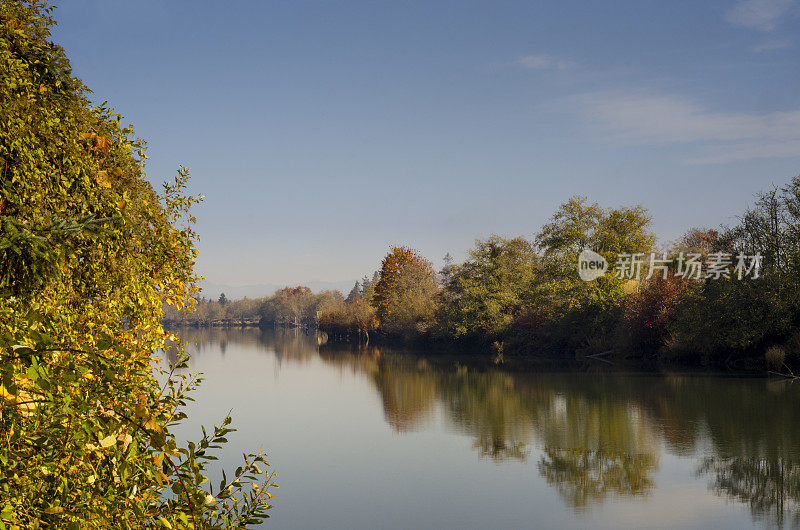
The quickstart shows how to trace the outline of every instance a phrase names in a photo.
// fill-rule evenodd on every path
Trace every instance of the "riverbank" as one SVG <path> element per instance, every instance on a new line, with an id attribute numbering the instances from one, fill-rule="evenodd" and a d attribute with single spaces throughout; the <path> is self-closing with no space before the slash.
<path id="1" fill-rule="evenodd" d="M 218 321 L 210 323 L 176 324 L 165 327 L 176 332 L 183 330 L 225 330 L 246 329 L 260 337 L 279 333 L 313 338 L 321 353 L 333 355 L 340 354 L 379 355 L 387 353 L 411 356 L 420 361 L 442 366 L 460 364 L 479 370 L 498 368 L 511 372 L 541 371 L 618 372 L 661 374 L 701 374 L 730 377 L 769 377 L 791 379 L 795 376 L 790 371 L 780 372 L 770 371 L 763 361 L 753 358 L 738 359 L 727 364 L 690 362 L 698 357 L 665 359 L 655 355 L 634 355 L 616 351 L 593 353 L 575 351 L 566 354 L 516 350 L 497 343 L 488 344 L 478 341 L 462 341 L 436 340 L 417 337 L 407 340 L 400 337 L 374 332 L 368 335 L 355 333 L 334 336 L 307 326 L 261 325 L 257 322 Z"/>
<path id="2" fill-rule="evenodd" d="M 518 352 L 504 352 L 499 355 L 493 347 L 484 345 L 447 342 L 413 342 L 399 341 L 383 338 L 364 343 L 325 340 L 320 347 L 320 351 L 350 353 L 388 352 L 412 356 L 420 360 L 438 365 L 461 364 L 478 369 L 498 368 L 510 372 L 548 371 L 563 372 L 602 372 L 656 374 L 682 374 L 709 375 L 729 377 L 747 377 L 793 379 L 793 374 L 772 372 L 765 365 L 754 360 L 750 364 L 724 365 L 691 363 L 682 358 L 669 361 L 661 360 L 654 356 L 645 357 L 625 356 L 617 352 L 609 352 L 605 355 L 569 355 L 525 354 Z"/>
<path id="3" fill-rule="evenodd" d="M 232 328 L 241 327 L 260 327 L 261 325 L 260 320 L 214 320 L 210 321 L 181 322 L 167 321 L 162 321 L 162 325 L 167 329 L 194 328 L 221 327 L 228 327 Z"/>

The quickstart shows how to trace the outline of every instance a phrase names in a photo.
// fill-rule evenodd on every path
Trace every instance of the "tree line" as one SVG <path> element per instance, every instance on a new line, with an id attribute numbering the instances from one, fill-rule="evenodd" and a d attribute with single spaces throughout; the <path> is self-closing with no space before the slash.
<path id="1" fill-rule="evenodd" d="M 767 369 L 790 376 L 797 369 L 800 356 L 800 176 L 783 186 L 758 194 L 753 205 L 732 224 L 714 229 L 691 228 L 676 242 L 659 246 L 651 229 L 651 216 L 643 206 L 606 208 L 577 196 L 562 204 L 532 240 L 494 236 L 477 241 L 464 263 L 453 264 L 448 255 L 440 271 L 414 249 L 393 247 L 373 277 L 357 283 L 346 298 L 335 297 L 318 314 L 318 327 L 334 338 L 357 340 L 379 339 L 444 342 L 492 348 L 499 359 L 509 355 L 555 357 L 631 358 L 648 362 L 677 362 L 747 369 Z M 605 259 L 611 270 L 591 281 L 581 279 L 578 269 L 579 259 L 586 248 Z"/>
<path id="2" fill-rule="evenodd" d="M 318 315 L 344 299 L 339 291 L 324 291 L 320 293 L 313 293 L 307 286 L 297 286 L 280 289 L 271 296 L 259 298 L 245 298 L 238 300 L 229 300 L 223 292 L 217 300 L 195 297 L 190 308 L 165 305 L 163 321 L 167 327 L 182 326 L 204 327 L 211 326 L 273 326 L 314 328 L 316 324 Z"/>
<path id="3" fill-rule="evenodd" d="M 589 357 L 600 360 L 624 358 L 642 362 L 674 362 L 744 369 L 765 369 L 792 376 L 800 360 L 800 176 L 783 185 L 757 195 L 754 204 L 731 225 L 710 229 L 690 228 L 678 241 L 657 246 L 649 212 L 643 206 L 608 208 L 576 196 L 561 205 L 533 239 L 493 236 L 476 242 L 463 263 L 454 263 L 448 254 L 440 271 L 416 250 L 394 246 L 376 271 L 357 282 L 346 297 L 337 291 L 314 292 L 303 286 L 283 288 L 270 297 L 230 301 L 222 294 L 218 300 L 195 299 L 195 311 L 166 307 L 166 323 L 195 325 L 246 324 L 317 327 L 332 340 L 358 341 L 433 342 L 488 349 L 500 360 L 508 356 L 559 358 Z M 579 262 L 587 249 L 608 263 L 606 273 L 588 281 L 579 274 Z"/>

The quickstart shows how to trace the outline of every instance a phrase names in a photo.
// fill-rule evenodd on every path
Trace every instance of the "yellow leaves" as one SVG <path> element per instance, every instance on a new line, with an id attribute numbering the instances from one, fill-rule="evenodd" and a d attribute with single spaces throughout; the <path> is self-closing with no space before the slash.
<path id="1" fill-rule="evenodd" d="M 0 397 L 4 398 L 8 401 L 13 401 L 16 399 L 14 394 L 8 392 L 2 384 L 0 384 Z"/>
<path id="2" fill-rule="evenodd" d="M 112 436 L 116 437 L 117 441 L 122 443 L 126 449 L 128 444 L 132 442 L 132 438 L 127 432 L 126 425 L 121 425 L 113 432 Z"/>
<path id="3" fill-rule="evenodd" d="M 18 410 L 22 416 L 27 417 L 31 416 L 36 413 L 38 406 L 37 400 L 28 392 L 22 389 L 18 388 L 16 395 L 0 384 L 0 395 L 10 404 L 17 407 Z M 27 379 L 23 378 L 16 381 L 17 386 L 19 387 L 31 382 Z"/>
<path id="4" fill-rule="evenodd" d="M 164 451 L 167 455 L 175 457 L 179 457 L 180 453 L 178 452 L 176 443 L 174 439 L 169 439 L 165 445 L 165 451 Z"/>
<path id="5" fill-rule="evenodd" d="M 14 510 L 19 506 L 26 528 L 44 513 L 60 513 L 62 508 L 44 510 L 59 503 L 70 517 L 96 527 L 136 526 L 129 507 L 140 507 L 145 511 L 162 501 L 148 457 L 157 451 L 138 427 L 145 423 L 155 442 L 163 443 L 170 419 L 165 408 L 178 407 L 161 395 L 160 372 L 149 364 L 149 355 L 161 354 L 161 305 L 150 284 L 170 278 L 193 277 L 186 255 L 191 247 L 190 235 L 170 232 L 177 215 L 183 211 L 180 188 L 170 194 L 177 206 L 162 205 L 158 192 L 143 178 L 141 144 L 108 107 L 88 108 L 78 81 L 72 81 L 62 56 L 45 42 L 24 41 L 20 57 L 3 58 L 42 68 L 21 68 L 9 73 L 10 91 L 20 92 L 22 104 L 48 100 L 48 105 L 8 105 L 9 146 L 15 156 L 8 159 L 7 178 L 13 180 L 14 195 L 0 189 L 0 214 L 36 226 L 47 222 L 52 212 L 68 228 L 93 212 L 100 219 L 137 211 L 119 222 L 90 223 L 77 240 L 73 238 L 56 248 L 26 253 L 20 259 L 21 266 L 0 280 L 20 289 L 18 299 L 7 299 L 0 309 L 0 336 L 32 346 L 19 352 L 7 351 L 11 370 L 4 365 L 0 401 L 4 425 L 3 442 L 15 460 L 7 471 L 18 474 Z M 39 18 L 31 28 L 31 39 L 45 36 L 48 22 Z M 40 477 L 46 463 L 52 488 L 37 488 L 33 481 Z M 140 390 L 143 395 L 135 420 L 118 430 L 134 407 Z M 0 16 L 0 29 L 7 34 L 20 23 Z M 136 500 L 126 501 L 134 483 L 144 490 Z M 105 332 L 114 336 L 111 346 L 97 337 Z M 46 68 L 52 82 L 37 78 Z M 10 524 L 4 508 L 0 527 Z M 173 526 L 181 526 L 176 516 L 167 515 Z M 29 9 L 13 7 L 12 16 Z M 17 379 L 27 371 L 32 381 Z M 148 205 L 138 216 L 142 200 Z M 28 366 L 34 357 L 39 366 Z M 50 521 L 55 527 L 67 522 Z"/>
<path id="6" fill-rule="evenodd" d="M 111 188 L 111 182 L 108 175 L 107 171 L 102 170 L 97 173 L 97 182 L 101 187 L 106 188 Z"/>
<path id="7" fill-rule="evenodd" d="M 144 427 L 150 430 L 158 432 L 161 432 L 161 427 L 158 425 L 154 416 L 150 416 L 144 423 Z"/>
<path id="8" fill-rule="evenodd" d="M 135 405 L 134 410 L 135 415 L 139 418 L 144 418 L 149 416 L 149 411 L 147 407 L 143 403 L 139 403 Z"/>
<path id="9" fill-rule="evenodd" d="M 130 444 L 133 440 L 132 436 L 125 432 L 124 427 L 121 427 L 113 433 L 101 439 L 98 435 L 99 442 L 99 446 L 92 443 L 86 443 L 85 448 L 91 451 L 100 451 L 115 446 L 118 442 L 122 443 L 122 447 L 123 451 L 127 449 Z"/>
<path id="10" fill-rule="evenodd" d="M 44 510 L 44 513 L 49 514 L 60 514 L 64 512 L 64 511 L 63 507 L 59 506 L 54 506 L 48 508 Z"/>
<path id="11" fill-rule="evenodd" d="M 25 401 L 17 404 L 20 414 L 26 417 L 32 416 L 35 414 L 39 404 L 34 401 Z"/>
<path id="12" fill-rule="evenodd" d="M 173 528 L 171 524 L 166 518 L 162 516 L 162 517 L 159 518 L 159 520 L 163 526 L 169 529 L 171 529 Z"/>
<path id="13" fill-rule="evenodd" d="M 117 440 L 117 436 L 114 434 L 112 434 L 100 440 L 100 447 L 104 449 L 116 444 Z"/>
<path id="14" fill-rule="evenodd" d="M 122 433 L 117 435 L 117 440 L 123 444 L 123 451 L 127 450 L 128 446 L 132 443 L 133 439 L 131 435 L 126 433 Z"/>

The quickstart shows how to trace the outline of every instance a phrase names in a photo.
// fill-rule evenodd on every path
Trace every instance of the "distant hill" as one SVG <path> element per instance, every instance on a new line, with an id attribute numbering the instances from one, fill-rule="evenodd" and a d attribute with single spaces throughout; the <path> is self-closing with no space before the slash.
<path id="1" fill-rule="evenodd" d="M 228 299 L 255 298 L 259 298 L 272 295 L 278 290 L 288 286 L 297 286 L 298 284 L 286 285 L 288 284 L 267 284 L 237 285 L 219 284 L 203 281 L 200 282 L 201 292 L 198 296 L 210 299 L 215 299 L 219 297 L 220 293 L 224 293 Z M 344 281 L 332 282 L 316 281 L 304 282 L 300 284 L 308 287 L 315 293 L 327 290 L 338 290 L 346 296 L 355 283 L 356 279 Z"/>

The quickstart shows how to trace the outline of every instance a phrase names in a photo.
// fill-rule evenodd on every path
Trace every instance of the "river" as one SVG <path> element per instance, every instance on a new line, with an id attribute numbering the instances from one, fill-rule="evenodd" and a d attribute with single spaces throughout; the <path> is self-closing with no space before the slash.
<path id="1" fill-rule="evenodd" d="M 317 336 L 296 330 L 220 329 L 182 329 L 191 356 L 190 371 L 202 372 L 205 380 L 188 408 L 189 420 L 176 431 L 180 438 L 199 438 L 200 426 L 218 423 L 231 408 L 236 431 L 220 456 L 220 465 L 234 470 L 243 453 L 263 448 L 279 483 L 267 527 L 284 528 L 735 528 L 793 527 L 800 524 L 800 384 L 787 381 L 702 375 L 653 375 L 609 372 L 604 367 L 572 372 L 528 372 L 473 365 L 431 352 L 405 352 L 384 348 L 318 344 Z"/>

